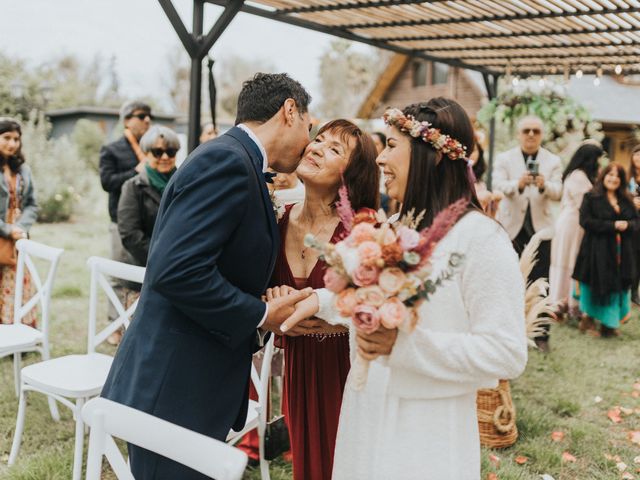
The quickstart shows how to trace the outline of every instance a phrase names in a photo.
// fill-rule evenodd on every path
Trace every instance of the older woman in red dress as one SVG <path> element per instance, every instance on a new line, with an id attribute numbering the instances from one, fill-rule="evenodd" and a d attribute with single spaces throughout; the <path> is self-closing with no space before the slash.
<path id="1" fill-rule="evenodd" d="M 272 281 L 276 287 L 268 292 L 268 296 L 286 294 L 287 286 L 298 289 L 306 287 L 323 288 L 326 264 L 318 258 L 318 252 L 304 246 L 304 236 L 311 232 L 321 242 L 337 242 L 345 232 L 335 209 L 339 186 L 345 181 L 354 210 L 364 207 L 376 209 L 378 205 L 379 169 L 376 164 L 376 149 L 369 136 L 348 120 L 335 120 L 323 126 L 307 148 L 296 172 L 305 185 L 305 200 L 301 203 L 287 206 L 283 217 L 280 222 L 281 248 Z M 294 480 L 323 480 L 331 478 L 335 441 L 344 386 L 350 366 L 348 329 L 332 326 L 319 319 L 309 319 L 299 324 L 282 338 L 285 355 L 285 368 L 283 394 L 283 411 L 289 427 L 293 460 Z"/>

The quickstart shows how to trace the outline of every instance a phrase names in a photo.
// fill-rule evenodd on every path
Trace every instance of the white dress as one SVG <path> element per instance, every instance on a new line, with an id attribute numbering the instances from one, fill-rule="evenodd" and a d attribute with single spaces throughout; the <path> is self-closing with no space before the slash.
<path id="1" fill-rule="evenodd" d="M 451 252 L 463 253 L 465 258 L 454 279 L 447 282 L 420 309 L 418 327 L 411 333 L 399 332 L 391 355 L 371 362 L 367 384 L 362 391 L 354 391 L 347 380 L 337 436 L 333 480 L 412 480 L 480 480 L 480 449 L 476 410 L 476 391 L 481 388 L 495 388 L 498 380 L 518 377 L 526 366 L 527 352 L 524 318 L 524 287 L 516 255 L 504 230 L 495 221 L 475 211 L 463 217 L 439 244 L 434 253 L 434 276 L 442 271 Z M 324 291 L 320 298 L 321 310 L 317 315 L 337 324 L 339 318 Z"/>

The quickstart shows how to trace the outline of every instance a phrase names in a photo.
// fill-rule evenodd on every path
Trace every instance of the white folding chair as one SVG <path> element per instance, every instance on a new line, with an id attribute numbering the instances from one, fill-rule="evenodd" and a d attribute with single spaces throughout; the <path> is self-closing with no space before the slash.
<path id="1" fill-rule="evenodd" d="M 106 456 L 117 478 L 123 480 L 135 480 L 113 437 L 121 439 L 185 465 L 203 474 L 218 480 L 240 480 L 247 465 L 247 456 L 241 451 L 222 442 L 124 405 L 102 398 L 94 398 L 86 403 L 82 410 L 83 421 L 91 427 L 88 450 L 86 480 L 100 480 L 102 457 Z"/>
<path id="2" fill-rule="evenodd" d="M 86 401 L 100 393 L 106 380 L 113 358 L 109 355 L 98 353 L 94 349 L 106 339 L 109 335 L 122 326 L 127 327 L 137 305 L 137 300 L 125 310 L 106 277 L 110 277 L 142 284 L 145 268 L 126 264 L 98 257 L 91 257 L 87 262 L 91 272 L 87 355 L 69 355 L 37 363 L 23 368 L 21 374 L 20 399 L 15 433 L 9 459 L 9 465 L 14 464 L 19 451 L 24 424 L 26 404 L 26 392 L 31 391 L 40 392 L 68 407 L 73 413 L 76 422 L 73 473 L 73 480 L 80 480 L 81 474 L 84 434 L 84 427 L 81 415 L 82 408 Z M 117 311 L 119 317 L 102 330 L 97 333 L 98 286 L 102 289 Z"/>
<path id="3" fill-rule="evenodd" d="M 14 324 L 0 324 L 0 358 L 13 354 L 16 396 L 19 396 L 20 382 L 21 357 L 22 353 L 35 351 L 39 352 L 44 360 L 50 359 L 49 334 L 49 310 L 52 287 L 60 258 L 64 250 L 48 246 L 31 240 L 21 239 L 15 244 L 18 252 L 14 301 Z M 33 328 L 21 322 L 24 317 L 37 307 L 39 302 L 41 311 L 40 328 Z M 29 274 L 36 291 L 28 301 L 23 304 L 24 289 L 25 267 Z M 49 263 L 46 279 L 43 283 L 33 259 L 43 260 Z M 49 404 L 52 416 L 56 420 L 60 419 L 54 399 L 50 399 Z"/>
<path id="4" fill-rule="evenodd" d="M 264 439 L 269 408 L 269 387 L 271 371 L 271 364 L 274 352 L 274 336 L 273 333 L 264 348 L 264 353 L 260 375 L 255 367 L 252 363 L 251 372 L 251 380 L 255 389 L 258 394 L 258 401 L 249 400 L 247 419 L 245 425 L 239 432 L 231 431 L 227 438 L 227 442 L 232 445 L 238 442 L 245 434 L 254 429 L 258 430 L 261 479 L 266 480 L 270 480 L 269 463 L 264 457 Z"/>

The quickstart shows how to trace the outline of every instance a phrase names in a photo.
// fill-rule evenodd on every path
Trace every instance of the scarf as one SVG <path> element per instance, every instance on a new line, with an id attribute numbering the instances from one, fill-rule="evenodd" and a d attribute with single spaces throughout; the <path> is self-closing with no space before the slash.
<path id="1" fill-rule="evenodd" d="M 131 146 L 139 162 L 146 162 L 146 156 L 139 145 L 138 141 L 132 132 L 128 128 L 124 128 L 124 135 L 127 140 Z"/>
<path id="2" fill-rule="evenodd" d="M 162 194 L 168 182 L 177 169 L 175 167 L 169 172 L 165 174 L 159 172 L 146 164 L 145 167 L 148 179 L 151 186 L 161 194 Z"/>

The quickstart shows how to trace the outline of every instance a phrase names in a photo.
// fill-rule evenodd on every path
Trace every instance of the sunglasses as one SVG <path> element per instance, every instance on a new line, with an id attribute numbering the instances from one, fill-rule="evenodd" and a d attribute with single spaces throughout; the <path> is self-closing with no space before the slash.
<path id="1" fill-rule="evenodd" d="M 139 113 L 137 114 L 133 114 L 128 116 L 127 118 L 137 118 L 142 121 L 144 121 L 148 116 L 150 120 L 154 120 L 154 116 L 149 113 Z"/>
<path id="2" fill-rule="evenodd" d="M 150 152 L 154 157 L 159 159 L 166 153 L 169 158 L 174 158 L 178 150 L 174 148 L 169 148 L 165 149 L 159 148 L 153 148 L 149 150 L 151 151 Z"/>
<path id="3" fill-rule="evenodd" d="M 535 135 L 539 135 L 541 134 L 541 130 L 536 128 L 526 128 L 522 130 L 522 133 L 526 135 L 532 134 Z"/>

